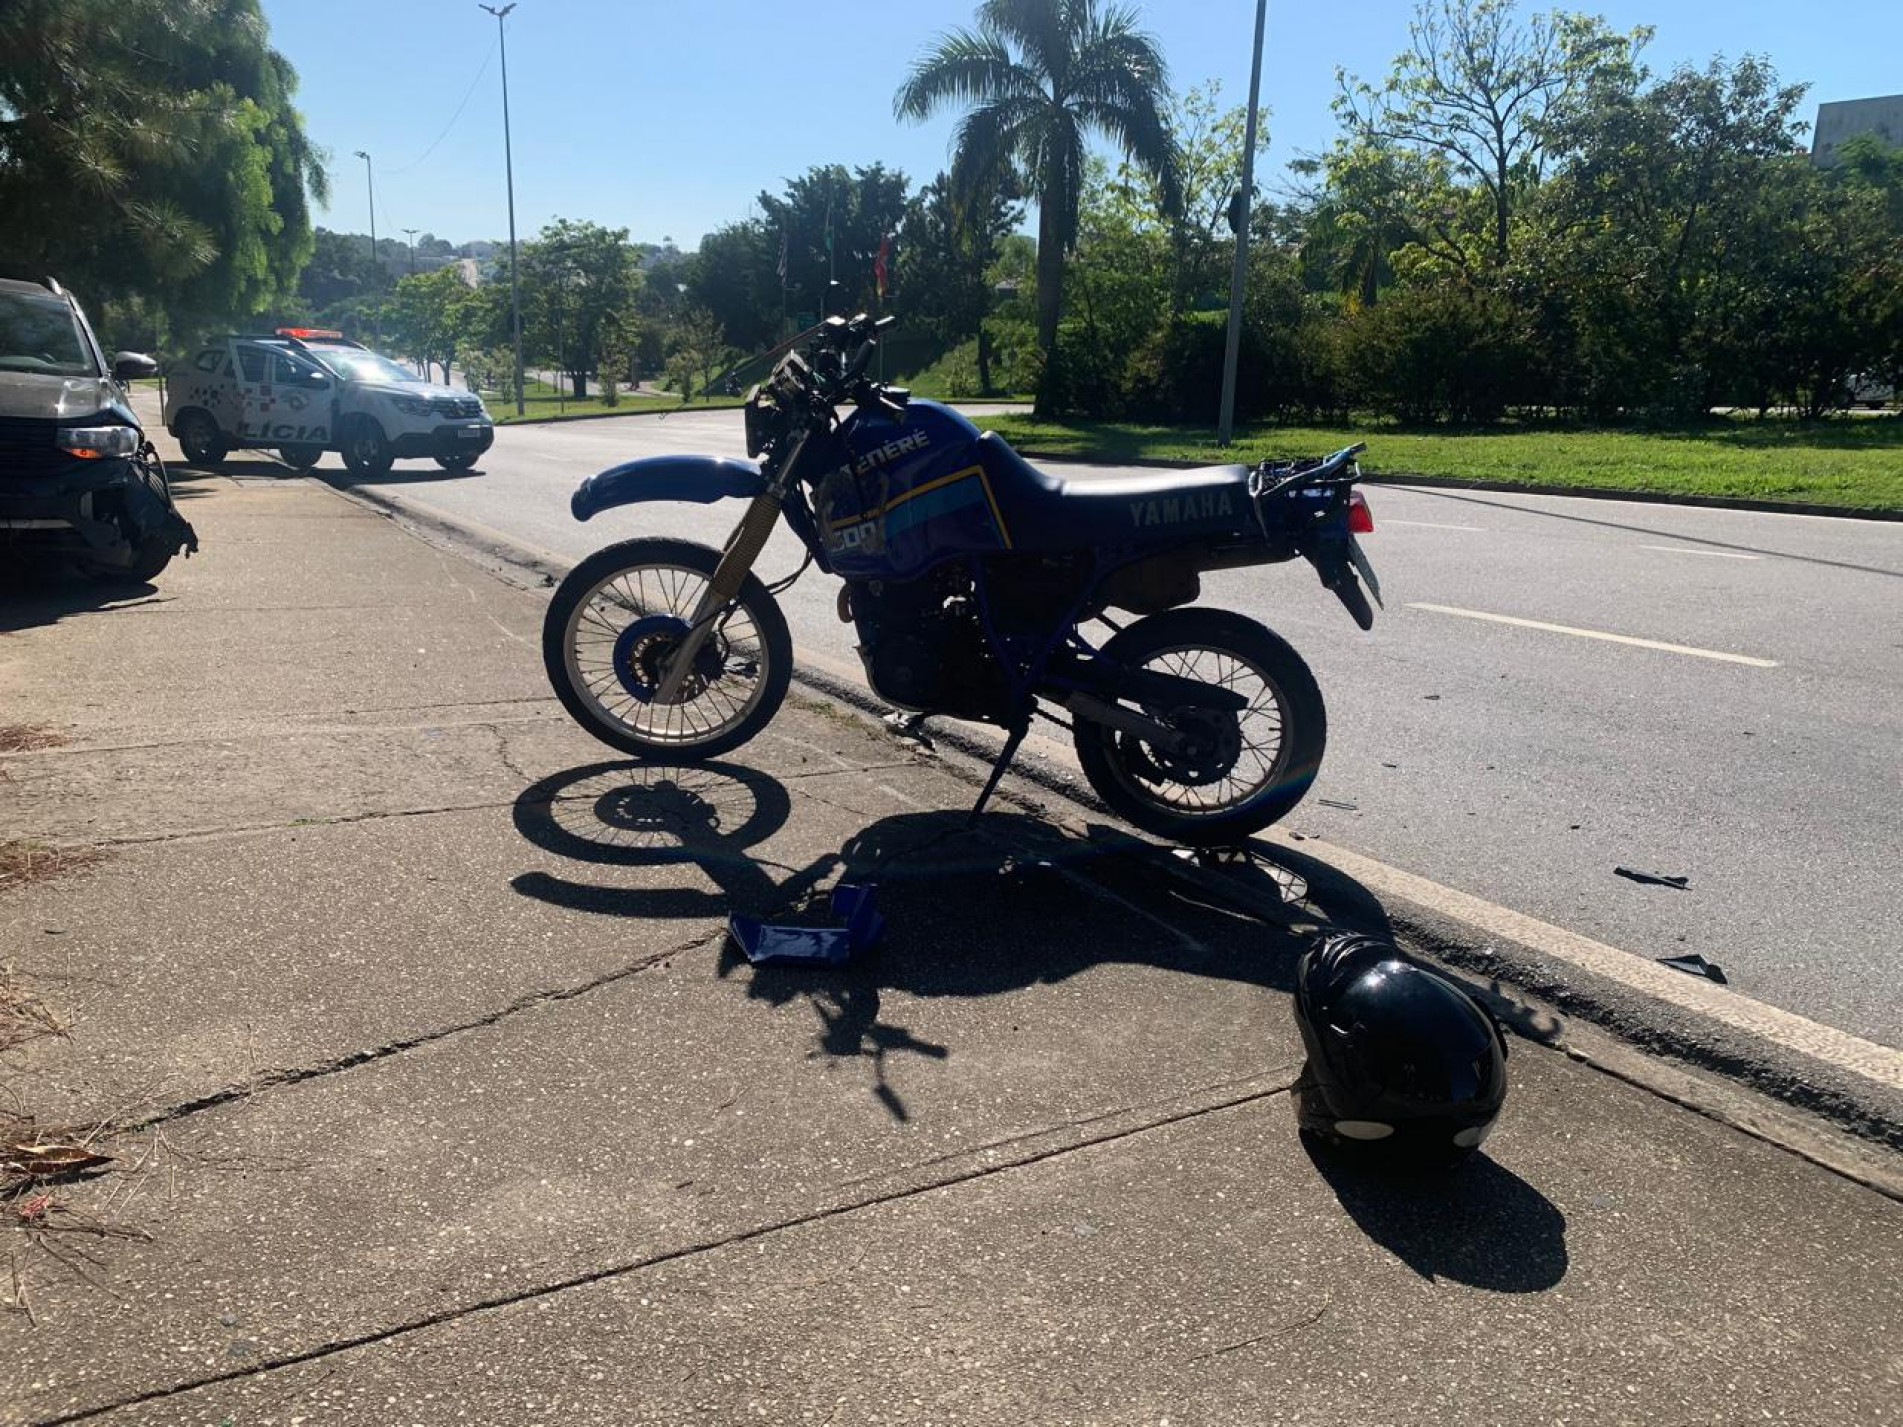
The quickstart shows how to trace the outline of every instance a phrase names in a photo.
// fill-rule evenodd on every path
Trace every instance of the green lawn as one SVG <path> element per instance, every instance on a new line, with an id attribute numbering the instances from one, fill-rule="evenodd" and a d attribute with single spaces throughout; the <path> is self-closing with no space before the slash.
<path id="1" fill-rule="evenodd" d="M 1640 431 L 1517 426 L 1461 431 L 1405 429 L 1368 421 L 1332 428 L 1257 425 L 1239 429 L 1235 443 L 1225 451 L 1207 430 L 1122 423 L 1036 420 L 1028 416 L 1000 415 L 985 422 L 1026 455 L 1076 456 L 1102 460 L 1173 459 L 1210 463 L 1324 454 L 1357 439 L 1368 443 L 1362 466 L 1371 473 L 1499 480 L 1517 483 L 1823 503 L 1848 507 L 1903 509 L 1903 417 L 1848 417 L 1813 423 L 1736 417 L 1678 430 Z"/>
<path id="2" fill-rule="evenodd" d="M 497 424 L 561 416 L 653 413 L 680 408 L 679 398 L 638 395 L 622 392 L 616 406 L 610 408 L 601 398 L 598 387 L 591 385 L 591 394 L 586 400 L 577 400 L 571 396 L 564 397 L 553 387 L 539 381 L 529 381 L 524 390 L 525 413 L 521 416 L 516 415 L 513 401 L 507 401 L 491 391 L 482 393 L 485 403 Z M 741 404 L 741 398 L 718 396 L 713 398 L 694 400 L 688 409 L 698 410 L 734 407 Z"/>

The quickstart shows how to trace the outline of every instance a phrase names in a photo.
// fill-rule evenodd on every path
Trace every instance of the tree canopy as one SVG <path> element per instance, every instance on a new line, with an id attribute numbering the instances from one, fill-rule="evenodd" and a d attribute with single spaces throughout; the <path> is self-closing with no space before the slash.
<path id="1" fill-rule="evenodd" d="M 0 262 L 57 277 L 90 300 L 138 298 L 180 321 L 219 320 L 260 311 L 291 290 L 314 245 L 308 203 L 326 198 L 324 168 L 292 103 L 297 78 L 288 61 L 271 47 L 259 0 L 8 0 L 0 16 Z"/>

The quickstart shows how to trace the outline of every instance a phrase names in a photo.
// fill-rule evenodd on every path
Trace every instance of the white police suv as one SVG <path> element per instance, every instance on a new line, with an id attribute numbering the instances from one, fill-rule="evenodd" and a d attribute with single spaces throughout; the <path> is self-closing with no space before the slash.
<path id="1" fill-rule="evenodd" d="M 234 448 L 272 449 L 297 470 L 314 468 L 325 451 L 339 450 L 351 471 L 363 477 L 382 475 L 396 459 L 432 458 L 447 470 L 469 470 L 494 441 L 494 425 L 478 395 L 427 382 L 406 368 L 334 331 L 285 327 L 268 336 L 228 336 L 205 344 L 167 378 L 163 420 L 192 465 L 215 466 Z"/>

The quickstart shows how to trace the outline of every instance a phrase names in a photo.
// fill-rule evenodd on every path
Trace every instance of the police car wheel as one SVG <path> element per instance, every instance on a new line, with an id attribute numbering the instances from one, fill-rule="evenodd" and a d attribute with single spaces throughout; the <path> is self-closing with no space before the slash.
<path id="1" fill-rule="evenodd" d="M 278 454 L 285 464 L 298 471 L 309 471 L 319 464 L 325 448 L 319 443 L 289 445 L 280 447 Z"/>
<path id="2" fill-rule="evenodd" d="M 186 414 L 179 423 L 177 437 L 186 462 L 195 466 L 214 466 L 223 460 L 228 453 L 228 448 L 214 418 L 202 411 L 194 411 Z"/>
<path id="3" fill-rule="evenodd" d="M 394 455 L 390 444 L 379 426 L 372 420 L 360 419 L 347 428 L 341 444 L 345 463 L 351 472 L 361 477 L 376 477 L 387 473 L 393 463 Z"/>

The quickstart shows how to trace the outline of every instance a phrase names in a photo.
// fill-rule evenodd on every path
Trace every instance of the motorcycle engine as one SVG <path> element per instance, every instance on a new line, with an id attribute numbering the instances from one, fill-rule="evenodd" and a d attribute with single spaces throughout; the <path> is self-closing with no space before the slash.
<path id="1" fill-rule="evenodd" d="M 859 652 L 871 685 L 881 698 L 901 708 L 978 719 L 1002 716 L 1010 706 L 1005 676 L 989 649 L 977 612 L 968 576 L 944 564 L 912 581 L 854 581 L 849 592 L 851 615 L 860 637 Z"/>

